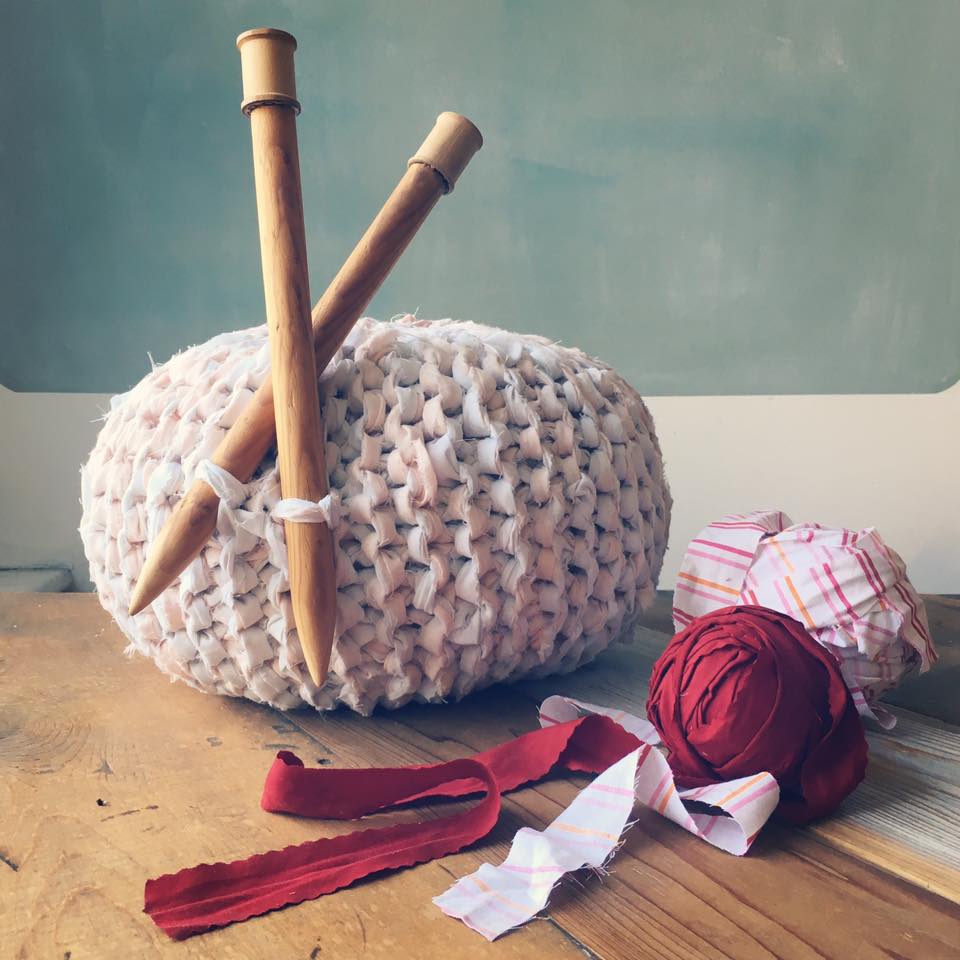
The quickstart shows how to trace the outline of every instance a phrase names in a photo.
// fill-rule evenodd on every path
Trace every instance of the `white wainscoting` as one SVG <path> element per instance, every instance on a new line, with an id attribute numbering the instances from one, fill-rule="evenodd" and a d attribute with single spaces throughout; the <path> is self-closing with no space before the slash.
<path id="1" fill-rule="evenodd" d="M 960 593 L 960 383 L 945 391 L 930 395 L 662 397 L 649 399 L 666 460 L 666 470 L 676 503 L 668 552 L 660 585 L 671 588 L 687 542 L 703 525 L 725 513 L 739 513 L 768 506 L 784 510 L 795 522 L 810 521 L 849 527 L 876 526 L 886 541 L 904 557 L 912 582 L 924 593 Z"/>
<path id="2" fill-rule="evenodd" d="M 933 395 L 662 397 L 648 399 L 660 435 L 675 503 L 671 542 L 660 586 L 671 588 L 686 543 L 701 526 L 722 514 L 770 506 L 785 510 L 795 521 L 810 520 L 852 527 L 875 526 L 906 561 L 913 582 L 923 592 L 960 593 L 960 384 Z M 86 565 L 79 539 L 79 466 L 94 442 L 99 425 L 96 420 L 110 403 L 107 394 L 18 394 L 0 387 L 0 436 L 5 457 L 0 480 L 0 566 L 71 565 L 78 586 L 87 586 Z"/>

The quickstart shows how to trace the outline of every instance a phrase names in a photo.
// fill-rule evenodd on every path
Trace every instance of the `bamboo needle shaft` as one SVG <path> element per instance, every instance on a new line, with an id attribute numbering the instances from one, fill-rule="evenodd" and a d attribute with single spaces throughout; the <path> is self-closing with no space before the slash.
<path id="1" fill-rule="evenodd" d="M 306 245 L 296 126 L 296 93 L 293 77 L 294 38 L 280 31 L 251 31 L 238 38 L 244 81 L 244 112 L 250 117 L 262 268 L 274 392 L 274 410 L 282 497 L 316 502 L 328 493 L 311 325 Z M 336 574 L 332 533 L 327 523 L 284 521 L 292 606 L 298 637 L 311 678 L 319 686 L 326 680 L 336 619 Z"/>
<path id="2" fill-rule="evenodd" d="M 323 370 L 427 217 L 439 198 L 450 190 L 482 141 L 479 131 L 465 117 L 444 112 L 408 166 L 407 171 L 314 308 L 312 317 L 313 337 L 317 370 Z M 219 501 L 213 490 L 203 481 L 196 481 L 171 515 L 151 549 L 130 600 L 130 615 L 138 614 L 180 575 L 215 530 Z M 213 454 L 213 461 L 245 483 L 252 476 L 275 438 L 273 380 L 268 377 Z"/>

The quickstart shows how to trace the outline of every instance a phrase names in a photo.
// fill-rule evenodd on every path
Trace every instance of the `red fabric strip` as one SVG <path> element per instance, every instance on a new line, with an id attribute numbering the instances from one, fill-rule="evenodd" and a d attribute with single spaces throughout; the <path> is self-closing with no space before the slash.
<path id="1" fill-rule="evenodd" d="M 329 893 L 374 873 L 421 863 L 458 851 L 489 833 L 500 814 L 500 793 L 545 776 L 557 763 L 572 771 L 600 772 L 641 744 L 606 716 L 591 716 L 537 730 L 469 758 L 435 764 L 400 768 L 342 769 L 306 768 L 292 752 L 279 753 L 268 773 L 260 804 L 267 811 L 330 819 L 351 819 L 429 797 L 457 797 L 480 792 L 484 794 L 475 806 L 447 817 L 389 827 L 362 830 L 340 837 L 319 839 L 230 863 L 203 864 L 147 881 L 144 911 L 172 938 L 181 939 Z"/>
<path id="2" fill-rule="evenodd" d="M 447 764 L 420 765 L 397 768 L 335 769 L 323 767 L 307 768 L 291 753 L 284 751 L 278 754 L 267 776 L 261 801 L 263 810 L 326 819 L 353 819 L 429 796 L 455 797 L 477 792 L 478 788 L 474 779 L 440 781 L 425 789 L 416 778 L 424 771 L 437 771 Z M 497 792 L 502 793 L 542 777 L 557 763 L 571 771 L 600 772 L 637 747 L 639 741 L 607 717 L 593 715 L 532 731 L 470 758 L 488 768 L 496 782 Z"/>

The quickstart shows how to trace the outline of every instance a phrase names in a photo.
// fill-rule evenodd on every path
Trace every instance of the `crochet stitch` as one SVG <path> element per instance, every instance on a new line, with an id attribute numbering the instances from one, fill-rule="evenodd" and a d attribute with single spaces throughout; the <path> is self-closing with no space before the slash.
<path id="1" fill-rule="evenodd" d="M 224 491 L 215 535 L 176 582 L 136 618 L 125 611 L 151 542 L 269 370 L 265 327 L 224 334 L 171 358 L 113 404 L 82 475 L 82 539 L 100 601 L 130 640 L 128 651 L 149 655 L 166 674 L 207 692 L 239 696 L 287 710 L 308 704 L 326 710 L 342 703 L 365 715 L 375 707 L 459 697 L 493 682 L 567 672 L 594 657 L 634 623 L 653 596 L 667 542 L 671 502 L 653 422 L 638 393 L 609 367 L 578 350 L 468 322 L 404 319 L 390 323 L 362 320 L 319 378 L 332 502 L 325 507 L 335 532 L 339 615 L 329 680 L 320 690 L 310 680 L 293 626 L 282 523 L 271 514 L 281 497 L 273 451 L 247 485 L 218 477 Z"/>

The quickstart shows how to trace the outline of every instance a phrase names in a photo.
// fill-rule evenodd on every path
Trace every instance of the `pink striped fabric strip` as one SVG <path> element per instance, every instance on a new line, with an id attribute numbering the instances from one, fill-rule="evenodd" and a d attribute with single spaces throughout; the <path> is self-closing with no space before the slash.
<path id="1" fill-rule="evenodd" d="M 543 726 L 566 722 L 584 714 L 599 713 L 609 717 L 646 744 L 616 762 L 579 793 L 572 803 L 543 832 L 524 827 L 514 837 L 507 858 L 498 866 L 487 864 L 460 880 L 433 901 L 445 914 L 459 919 L 490 941 L 533 917 L 545 907 L 553 887 L 567 874 L 585 868 L 602 871 L 621 843 L 636 804 L 653 809 L 695 835 L 728 852 L 743 856 L 779 802 L 779 788 L 769 773 L 686 791 L 678 791 L 666 759 L 656 748 L 659 738 L 649 721 L 624 712 L 553 695 L 541 704 L 540 719 Z M 687 809 L 686 802 L 696 801 L 695 812 Z"/>

